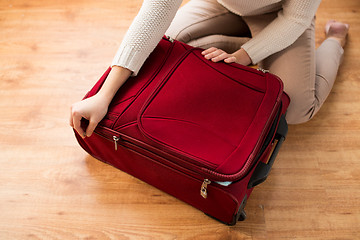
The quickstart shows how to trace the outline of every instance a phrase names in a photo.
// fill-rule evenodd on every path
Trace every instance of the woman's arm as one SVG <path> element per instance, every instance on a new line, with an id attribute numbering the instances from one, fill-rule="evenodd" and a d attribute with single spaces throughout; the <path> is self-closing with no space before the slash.
<path id="1" fill-rule="evenodd" d="M 91 136 L 97 125 L 103 118 L 106 114 L 110 103 L 118 90 L 125 82 L 131 74 L 136 75 L 146 59 L 156 46 L 169 26 L 176 13 L 182 1 L 180 0 L 144 0 L 141 8 L 127 32 L 116 54 L 112 63 L 112 69 L 99 92 L 95 95 L 82 101 L 73 104 L 71 108 L 70 124 L 82 137 Z M 85 131 L 80 127 L 82 118 L 89 120 L 89 125 Z"/>
<path id="2" fill-rule="evenodd" d="M 272 54 L 273 54 L 284 49 L 290 45 L 309 27 L 321 0 L 285 0 L 283 3 L 283 8 L 279 12 L 277 17 L 259 33 L 247 42 L 237 51 L 231 54 L 225 52 L 220 49 L 214 48 L 210 48 L 203 52 L 204 57 L 215 62 L 224 60 L 227 63 L 236 62 L 245 65 L 249 65 L 251 62 L 255 64 Z"/>
<path id="3" fill-rule="evenodd" d="M 144 0 L 142 7 L 132 23 L 123 40 L 113 60 L 112 65 L 121 66 L 129 69 L 136 75 L 149 55 L 154 49 L 170 25 L 182 1 L 183 0 Z"/>
<path id="4" fill-rule="evenodd" d="M 242 46 L 242 47 L 248 54 L 254 64 L 255 64 L 269 56 L 284 49 L 296 41 L 310 25 L 314 17 L 321 0 L 284 0 L 283 3 L 282 8 L 279 12 L 277 17 L 255 36 Z"/>

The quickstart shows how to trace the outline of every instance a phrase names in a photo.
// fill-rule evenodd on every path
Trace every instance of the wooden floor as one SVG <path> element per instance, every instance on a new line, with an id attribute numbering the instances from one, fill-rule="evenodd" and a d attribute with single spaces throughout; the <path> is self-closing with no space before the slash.
<path id="1" fill-rule="evenodd" d="M 249 219 L 232 227 L 226 226 L 206 216 L 199 211 L 156 189 L 89 156 L 78 146 L 68 122 L 70 105 L 80 99 L 109 65 L 126 30 L 141 5 L 141 0 L 120 0 L 88 1 L 76 0 L 48 1 L 0 0 L 0 200 L 0 239 L 225 239 L 360 239 L 360 44 L 360 2 L 356 0 L 323 0 L 317 15 L 317 45 L 324 38 L 323 27 L 327 19 L 337 19 L 350 23 L 351 29 L 343 63 L 334 88 L 326 103 L 316 117 L 308 123 L 290 127 L 288 136 L 267 182 L 255 189 L 246 207 Z"/>

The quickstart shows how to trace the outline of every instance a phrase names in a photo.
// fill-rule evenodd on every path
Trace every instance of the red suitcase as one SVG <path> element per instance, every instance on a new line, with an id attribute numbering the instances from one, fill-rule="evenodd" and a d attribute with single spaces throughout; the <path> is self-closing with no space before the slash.
<path id="1" fill-rule="evenodd" d="M 201 50 L 164 37 L 146 61 L 138 76 L 129 79 L 117 93 L 109 107 L 107 115 L 99 124 L 91 137 L 83 139 L 76 133 L 77 140 L 84 149 L 94 157 L 136 177 L 168 193 L 226 224 L 233 225 L 239 220 L 244 220 L 246 216 L 244 208 L 254 186 L 265 180 L 287 131 L 287 126 L 284 116 L 290 100 L 283 91 L 283 84 L 279 78 L 262 70 L 258 70 L 237 64 L 215 63 L 205 59 L 201 54 Z M 85 97 L 93 96 L 100 89 L 110 71 L 110 67 Z M 86 128 L 86 119 L 82 126 Z"/>

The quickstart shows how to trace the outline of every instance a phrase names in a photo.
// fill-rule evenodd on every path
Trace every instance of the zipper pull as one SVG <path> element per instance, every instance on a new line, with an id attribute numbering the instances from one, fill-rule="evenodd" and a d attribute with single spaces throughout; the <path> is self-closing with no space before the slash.
<path id="1" fill-rule="evenodd" d="M 257 70 L 263 72 L 264 73 L 268 73 L 269 71 L 270 70 L 266 70 L 261 68 L 257 68 Z"/>
<path id="2" fill-rule="evenodd" d="M 204 180 L 201 187 L 200 194 L 202 197 L 206 199 L 207 197 L 207 185 L 211 184 L 211 181 L 207 179 L 204 179 Z"/>
<path id="3" fill-rule="evenodd" d="M 174 42 L 174 39 L 169 36 L 166 36 L 166 37 L 168 40 L 169 41 L 172 43 Z"/>
<path id="4" fill-rule="evenodd" d="M 113 138 L 115 146 L 115 151 L 117 151 L 117 142 L 121 139 L 119 137 L 115 136 L 113 136 Z"/>

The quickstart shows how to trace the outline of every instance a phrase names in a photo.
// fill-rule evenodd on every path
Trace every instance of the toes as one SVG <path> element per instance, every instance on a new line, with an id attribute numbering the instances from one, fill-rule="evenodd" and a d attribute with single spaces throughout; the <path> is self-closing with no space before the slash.
<path id="1" fill-rule="evenodd" d="M 325 33 L 328 34 L 331 24 L 337 22 L 334 20 L 328 20 L 325 26 Z"/>
<path id="2" fill-rule="evenodd" d="M 338 22 L 334 20 L 329 20 L 325 26 L 325 30 L 326 36 L 333 36 L 340 37 L 344 37 L 347 35 L 349 27 L 349 25 L 341 22 Z"/>

